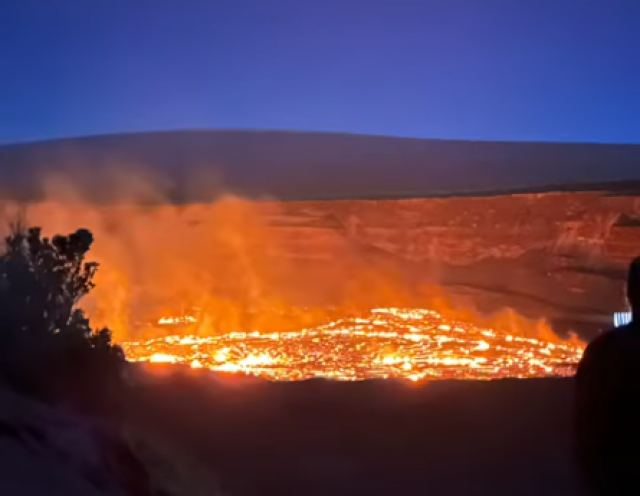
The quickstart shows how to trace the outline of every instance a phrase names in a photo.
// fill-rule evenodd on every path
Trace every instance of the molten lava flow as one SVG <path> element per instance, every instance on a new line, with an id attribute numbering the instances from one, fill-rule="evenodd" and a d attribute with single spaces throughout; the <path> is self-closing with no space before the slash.
<path id="1" fill-rule="evenodd" d="M 214 336 L 174 335 L 141 341 L 132 341 L 121 343 L 130 361 L 182 364 L 217 371 L 255 375 L 272 380 L 285 381 L 322 377 L 343 380 L 359 380 L 379 378 L 400 378 L 415 381 L 426 379 L 494 379 L 508 377 L 522 378 L 572 375 L 583 350 L 580 344 L 565 342 L 554 342 L 517 336 L 465 322 L 445 319 L 440 313 L 427 309 L 403 308 L 378 308 L 361 317 L 340 319 L 320 326 L 284 332 L 235 332 Z M 157 323 L 162 326 L 190 323 L 194 317 L 164 317 Z"/>

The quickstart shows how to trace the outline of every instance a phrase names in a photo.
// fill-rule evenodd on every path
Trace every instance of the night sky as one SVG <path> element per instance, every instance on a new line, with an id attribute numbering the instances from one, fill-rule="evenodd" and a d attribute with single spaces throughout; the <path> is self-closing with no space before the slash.
<path id="1" fill-rule="evenodd" d="M 7 0 L 0 2 L 0 143 L 118 132 L 194 128 L 237 128 L 341 131 L 402 136 L 442 138 L 640 143 L 640 2 L 636 0 L 443 0 L 439 1 L 363 0 L 218 1 L 118 0 Z"/>

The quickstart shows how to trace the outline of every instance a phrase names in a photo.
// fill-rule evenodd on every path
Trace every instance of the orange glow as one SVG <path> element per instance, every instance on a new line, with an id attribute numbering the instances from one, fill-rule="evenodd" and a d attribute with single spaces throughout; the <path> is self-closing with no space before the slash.
<path id="1" fill-rule="evenodd" d="M 89 258 L 100 263 L 95 290 L 81 302 L 95 327 L 109 326 L 131 361 L 181 365 L 199 369 L 254 375 L 274 380 L 294 380 L 318 377 L 351 380 L 374 378 L 402 378 L 414 381 L 443 378 L 490 379 L 505 377 L 534 377 L 571 374 L 584 346 L 577 339 L 562 340 L 543 322 L 532 323 L 508 309 L 488 320 L 470 309 L 470 305 L 452 304 L 450 296 L 438 284 L 437 275 L 420 272 L 420 261 L 433 246 L 426 242 L 421 257 L 397 258 L 392 248 L 405 242 L 402 202 L 389 208 L 395 217 L 387 215 L 372 229 L 361 227 L 359 217 L 380 215 L 381 202 L 331 202 L 331 210 L 315 202 L 284 203 L 251 201 L 229 196 L 207 204 L 173 205 L 160 202 L 144 205 L 133 201 L 98 206 L 76 198 L 30 204 L 26 211 L 26 223 L 42 226 L 46 234 L 70 232 L 81 226 L 91 229 L 96 239 Z M 18 205 L 4 204 L 0 212 L 6 223 L 14 218 Z M 375 249 L 361 240 L 377 235 Z M 417 249 L 414 241 L 405 241 Z"/>
<path id="2" fill-rule="evenodd" d="M 572 375 L 584 348 L 579 344 L 567 342 L 559 343 L 511 335 L 496 329 L 487 329 L 467 322 L 447 320 L 438 312 L 426 309 L 377 308 L 362 317 L 341 319 L 314 327 L 280 332 L 238 331 L 215 336 L 172 335 L 122 343 L 129 360 L 145 362 L 168 362 L 216 371 L 249 374 L 280 381 L 300 380 L 319 377 L 343 380 L 360 380 L 378 378 L 395 378 L 416 381 L 435 379 L 493 379 L 507 377 L 521 378 Z M 166 322 L 171 320 L 163 318 L 158 322 Z"/>

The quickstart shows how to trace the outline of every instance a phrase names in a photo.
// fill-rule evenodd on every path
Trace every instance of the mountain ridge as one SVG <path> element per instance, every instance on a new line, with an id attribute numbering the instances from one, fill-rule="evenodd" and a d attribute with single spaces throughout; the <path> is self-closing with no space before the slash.
<path id="1" fill-rule="evenodd" d="M 70 178 L 91 196 L 108 200 L 111 171 L 118 170 L 121 175 L 138 174 L 159 189 L 163 196 L 173 201 L 200 201 L 224 192 L 230 192 L 251 197 L 269 197 L 286 200 L 417 197 L 486 193 L 544 191 L 569 188 L 608 189 L 607 183 L 622 184 L 640 182 L 640 145 L 628 144 L 482 141 L 406 138 L 369 135 L 288 131 L 183 130 L 104 135 L 5 145 L 0 146 L 0 178 L 3 196 L 37 199 L 43 195 L 42 178 L 54 175 Z"/>

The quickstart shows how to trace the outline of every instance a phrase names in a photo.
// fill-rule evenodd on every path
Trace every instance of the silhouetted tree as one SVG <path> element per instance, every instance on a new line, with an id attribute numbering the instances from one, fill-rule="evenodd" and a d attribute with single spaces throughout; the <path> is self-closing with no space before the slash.
<path id="1" fill-rule="evenodd" d="M 120 348 L 112 344 L 110 331 L 106 328 L 94 332 L 83 311 L 77 307 L 78 301 L 94 287 L 93 279 L 98 266 L 96 262 L 85 262 L 85 257 L 93 241 L 91 232 L 83 228 L 66 236 L 43 237 L 39 228 L 25 229 L 18 223 L 7 238 L 5 251 L 0 257 L 0 372 L 11 386 L 36 394 L 49 400 L 73 403 L 77 406 L 97 408 L 109 401 L 119 384 L 124 356 Z"/>

